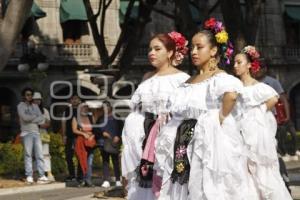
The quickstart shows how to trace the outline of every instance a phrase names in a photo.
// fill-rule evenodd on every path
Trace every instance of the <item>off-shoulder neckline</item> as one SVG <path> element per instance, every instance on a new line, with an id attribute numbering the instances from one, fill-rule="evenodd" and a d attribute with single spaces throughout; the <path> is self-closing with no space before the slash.
<path id="1" fill-rule="evenodd" d="M 219 75 L 230 75 L 224 71 L 221 72 L 217 73 L 210 77 L 206 79 L 199 82 L 194 83 L 186 82 L 182 83 L 185 85 L 198 85 L 209 81 Z"/>

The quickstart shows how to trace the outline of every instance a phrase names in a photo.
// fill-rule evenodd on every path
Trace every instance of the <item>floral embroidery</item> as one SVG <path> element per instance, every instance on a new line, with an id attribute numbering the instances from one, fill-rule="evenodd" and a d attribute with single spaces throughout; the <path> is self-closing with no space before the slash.
<path id="1" fill-rule="evenodd" d="M 176 153 L 176 159 L 178 159 L 183 158 L 186 153 L 186 147 L 183 145 L 181 145 L 177 148 Z"/>
<path id="2" fill-rule="evenodd" d="M 171 177 L 173 183 L 177 182 L 182 185 L 188 182 L 190 170 L 190 166 L 187 153 L 187 147 L 194 134 L 194 128 L 196 124 L 197 120 L 193 119 L 186 119 L 188 120 L 184 120 L 178 128 L 174 146 L 174 168 Z"/>
<path id="3" fill-rule="evenodd" d="M 182 173 L 185 169 L 185 167 L 183 163 L 184 162 L 180 162 L 176 164 L 176 170 L 178 173 Z"/>

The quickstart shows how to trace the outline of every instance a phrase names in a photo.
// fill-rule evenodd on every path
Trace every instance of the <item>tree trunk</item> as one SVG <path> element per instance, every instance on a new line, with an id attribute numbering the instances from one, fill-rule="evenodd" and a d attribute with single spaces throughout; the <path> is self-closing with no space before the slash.
<path id="1" fill-rule="evenodd" d="M 194 33 L 195 34 L 197 30 L 197 25 L 198 24 L 194 23 L 189 5 L 190 4 L 185 1 L 179 0 L 175 0 L 176 14 L 176 24 L 179 28 L 180 33 L 181 32 L 190 40 Z"/>
<path id="2" fill-rule="evenodd" d="M 132 33 L 128 36 L 128 40 L 124 47 L 124 49 L 120 59 L 120 69 L 122 74 L 125 73 L 130 66 L 133 61 L 137 51 L 139 47 L 140 42 L 143 36 L 144 30 L 147 23 L 151 21 L 151 17 L 152 7 L 156 4 L 157 0 L 140 0 L 139 12 L 138 17 L 137 19 L 132 21 L 130 25 L 130 31 L 128 32 Z"/>
<path id="3" fill-rule="evenodd" d="M 108 51 L 105 44 L 104 35 L 101 35 L 97 24 L 97 15 L 94 15 L 91 5 L 90 0 L 83 0 L 87 14 L 88 20 L 91 28 L 94 41 L 95 44 L 98 51 L 99 56 L 100 56 L 101 64 L 104 68 L 105 67 L 109 64 L 109 56 Z M 100 11 L 102 8 L 102 13 L 104 9 L 105 9 L 103 5 L 98 5 L 101 6 Z"/>
<path id="4" fill-rule="evenodd" d="M 10 3 L 9 3 L 3 20 L 1 25 L 0 40 L 0 71 L 2 71 L 5 67 L 15 46 L 15 44 L 20 33 L 27 18 L 29 13 L 32 6 L 33 0 L 10 0 Z"/>
<path id="5" fill-rule="evenodd" d="M 240 5 L 240 1 L 238 0 L 221 0 L 221 8 L 223 15 L 224 20 L 225 22 L 226 30 L 227 30 L 234 45 L 234 47 L 236 51 L 240 51 L 247 43 L 245 35 L 245 28 L 244 24 Z"/>
<path id="6" fill-rule="evenodd" d="M 119 53 L 123 44 L 127 39 L 127 37 L 129 34 L 128 29 L 128 25 L 131 12 L 132 9 L 134 5 L 135 0 L 130 0 L 128 6 L 124 19 L 124 23 L 118 40 L 116 45 L 111 55 L 109 55 L 106 44 L 105 45 L 104 32 L 104 27 L 106 12 L 106 10 L 109 4 L 110 3 L 106 4 L 106 1 L 100 2 L 100 7 L 98 13 L 95 15 L 93 12 L 91 5 L 90 0 L 84 0 L 84 4 L 86 9 L 87 14 L 89 23 L 91 28 L 94 41 L 95 44 L 101 61 L 101 64 L 102 68 L 105 68 L 112 64 Z M 99 16 L 101 12 L 101 18 L 100 31 L 97 24 L 97 19 Z"/>
<path id="7" fill-rule="evenodd" d="M 257 36 L 258 27 L 259 23 L 259 19 L 261 14 L 262 0 L 246 0 L 246 17 L 245 22 L 247 30 L 246 32 L 248 44 L 255 45 L 256 40 Z"/>

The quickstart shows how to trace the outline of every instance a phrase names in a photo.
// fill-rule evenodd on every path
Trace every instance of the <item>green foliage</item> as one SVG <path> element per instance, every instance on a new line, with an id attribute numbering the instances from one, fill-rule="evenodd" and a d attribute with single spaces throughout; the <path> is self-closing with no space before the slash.
<path id="1" fill-rule="evenodd" d="M 51 161 L 52 173 L 55 174 L 59 174 L 64 173 L 66 172 L 66 168 L 65 155 L 64 146 L 61 135 L 59 134 L 54 133 L 50 133 L 51 141 L 50 140 L 49 150 L 50 148 Z"/>
<path id="2" fill-rule="evenodd" d="M 22 144 L 13 144 L 10 142 L 8 143 L 0 143 L 0 175 L 14 175 L 18 174 L 23 173 L 24 169 L 23 154 L 23 148 Z"/>

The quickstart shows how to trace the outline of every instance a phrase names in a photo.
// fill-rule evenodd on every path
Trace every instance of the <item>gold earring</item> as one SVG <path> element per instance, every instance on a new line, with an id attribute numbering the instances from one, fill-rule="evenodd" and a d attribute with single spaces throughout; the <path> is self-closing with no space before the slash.
<path id="1" fill-rule="evenodd" d="M 209 63 L 209 70 L 212 71 L 216 70 L 217 66 L 217 63 L 215 58 L 210 58 Z"/>
<path id="2" fill-rule="evenodd" d="M 171 64 L 172 66 L 171 60 L 170 56 L 169 58 L 168 56 L 168 68 Z"/>

